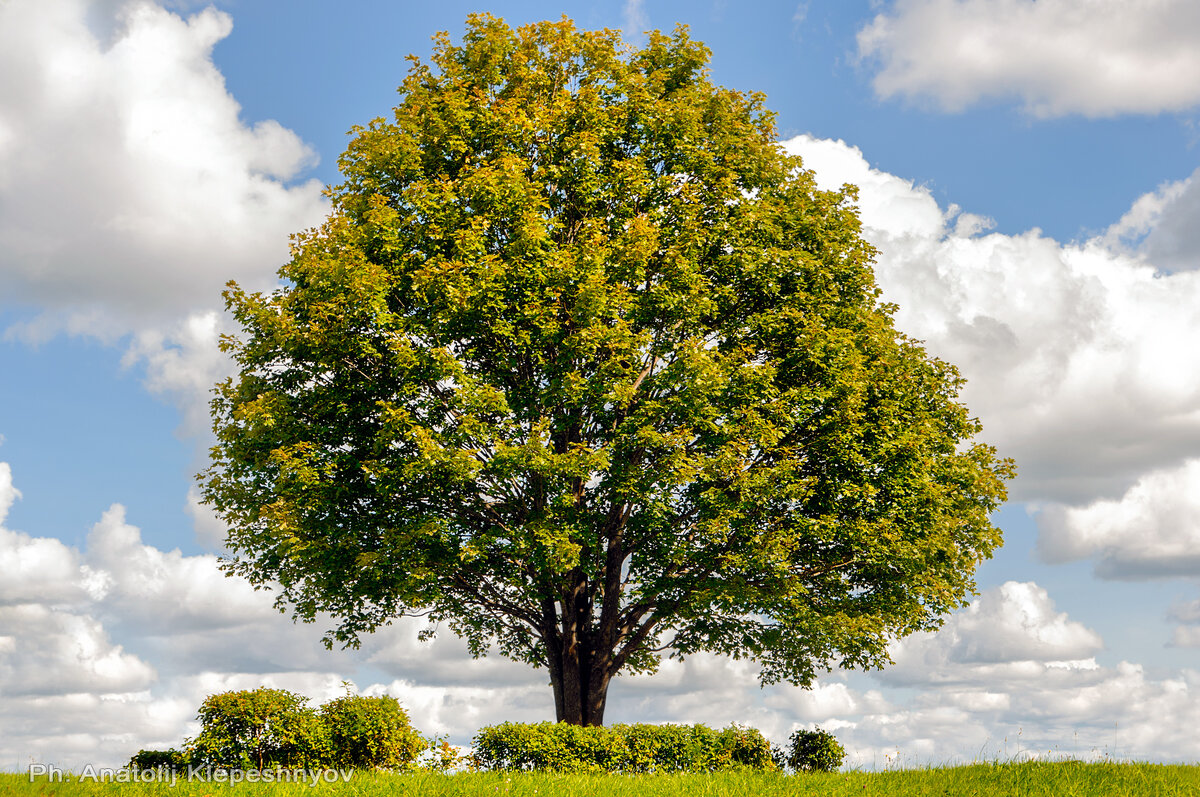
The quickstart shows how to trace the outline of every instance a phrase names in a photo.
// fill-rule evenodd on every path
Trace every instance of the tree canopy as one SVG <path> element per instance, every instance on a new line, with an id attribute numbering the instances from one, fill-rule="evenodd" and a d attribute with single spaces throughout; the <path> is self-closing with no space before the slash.
<path id="1" fill-rule="evenodd" d="M 981 427 L 959 400 L 960 374 L 897 330 L 873 278 L 874 249 L 861 237 L 853 187 L 822 191 L 798 158 L 783 153 L 762 95 L 713 86 L 706 68 L 709 51 L 680 28 L 630 49 L 614 31 L 579 31 L 566 19 L 513 29 L 489 15 L 475 15 L 458 45 L 440 33 L 430 63 L 413 60 L 392 116 L 353 130 L 326 222 L 295 237 L 279 290 L 259 295 L 230 284 L 225 300 L 244 332 L 223 342 L 241 372 L 218 386 L 212 406 L 217 443 L 203 481 L 205 498 L 229 526 L 230 572 L 279 590 L 279 605 L 303 619 L 337 618 L 326 642 L 347 645 L 401 615 L 423 615 L 463 636 L 476 656 L 490 650 L 550 671 L 558 720 L 600 725 L 609 683 L 617 672 L 653 670 L 661 656 L 710 651 L 759 662 L 763 681 L 806 684 L 827 667 L 881 667 L 892 639 L 937 625 L 973 591 L 973 569 L 1001 543 L 988 515 L 1003 501 L 1013 465 L 975 438 Z"/>

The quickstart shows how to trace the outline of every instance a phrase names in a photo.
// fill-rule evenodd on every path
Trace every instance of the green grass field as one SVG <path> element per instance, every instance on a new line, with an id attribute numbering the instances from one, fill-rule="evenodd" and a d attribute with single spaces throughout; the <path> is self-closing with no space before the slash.
<path id="1" fill-rule="evenodd" d="M 496 797 L 590 797 L 597 795 L 620 797 L 720 797 L 738 795 L 819 795 L 823 797 L 877 795 L 904 797 L 920 795 L 1052 795 L 1060 797 L 1079 795 L 1155 795 L 1200 795 L 1200 766 L 1143 764 L 1064 762 L 1031 762 L 890 771 L 792 775 L 773 773 L 737 773 L 622 776 L 616 775 L 569 775 L 521 773 L 403 774 L 356 773 L 345 783 L 306 785 L 298 783 L 236 784 L 209 782 L 147 784 L 53 781 L 41 777 L 32 782 L 26 774 L 0 774 L 0 795 L 54 795 L 60 797 L 171 795 L 178 797 L 223 797 L 231 794 L 246 797 L 438 797 L 454 795 L 486 795 Z"/>

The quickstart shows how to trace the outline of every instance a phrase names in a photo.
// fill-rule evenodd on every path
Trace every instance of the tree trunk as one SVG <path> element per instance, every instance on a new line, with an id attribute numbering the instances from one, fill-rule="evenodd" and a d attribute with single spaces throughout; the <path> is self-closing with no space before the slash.
<path id="1" fill-rule="evenodd" d="M 621 591 L 620 577 L 624 555 L 622 544 L 621 522 L 615 522 L 616 529 L 607 546 L 604 582 L 598 585 L 602 603 L 599 618 L 595 617 L 593 605 L 596 587 L 578 567 L 573 571 L 557 606 L 551 598 L 544 600 L 542 606 L 542 637 L 547 656 L 555 702 L 556 720 L 582 726 L 603 724 L 608 688 L 613 677 L 624 661 L 615 648 L 621 638 L 617 622 Z"/>
<path id="2" fill-rule="evenodd" d="M 585 644 L 577 643 L 573 646 L 561 645 L 561 657 L 556 667 L 552 651 L 550 666 L 551 682 L 555 695 L 556 721 L 579 725 L 602 725 L 606 706 L 607 690 L 611 681 L 611 673 L 598 672 L 591 664 L 596 652 L 586 648 Z"/>
<path id="3" fill-rule="evenodd" d="M 559 721 L 563 721 L 564 711 L 564 699 L 561 639 L 557 627 L 557 617 L 554 602 L 547 598 L 542 605 L 542 637 L 547 654 L 551 685 L 554 695 L 556 716 Z"/>
<path id="4" fill-rule="evenodd" d="M 579 725 L 600 725 L 603 719 L 603 697 L 598 702 L 593 694 L 593 669 L 595 637 L 592 627 L 592 615 L 587 576 L 577 567 L 569 575 L 560 598 L 561 616 L 551 610 L 552 604 L 544 604 L 542 628 L 551 631 L 553 639 L 544 639 L 555 696 L 557 721 Z M 602 708 L 598 714 L 594 710 L 598 704 Z"/>

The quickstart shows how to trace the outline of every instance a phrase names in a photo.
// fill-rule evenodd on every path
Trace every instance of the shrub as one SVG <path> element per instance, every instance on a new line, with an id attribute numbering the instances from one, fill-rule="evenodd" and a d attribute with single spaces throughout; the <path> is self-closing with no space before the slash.
<path id="1" fill-rule="evenodd" d="M 320 716 L 326 727 L 333 765 L 366 769 L 373 768 L 400 769 L 411 768 L 418 755 L 426 748 L 427 744 L 411 726 L 407 714 L 393 696 L 364 697 L 348 693 L 324 704 L 320 710 Z"/>
<path id="2" fill-rule="evenodd" d="M 817 727 L 812 731 L 800 729 L 794 732 L 790 738 L 786 761 L 791 768 L 797 771 L 816 771 L 829 772 L 840 768 L 845 756 L 845 750 L 833 735 Z"/>
<path id="3" fill-rule="evenodd" d="M 327 732 L 316 712 L 307 706 L 307 698 L 287 691 L 262 687 L 254 690 L 232 691 L 209 696 L 201 706 L 197 714 L 202 726 L 200 734 L 190 743 L 189 750 L 193 763 L 232 769 L 262 769 L 270 767 L 319 767 L 325 765 L 330 756 Z"/>
<path id="4" fill-rule="evenodd" d="M 132 769 L 143 770 L 158 770 L 170 772 L 176 772 L 184 770 L 190 761 L 186 752 L 172 748 L 167 750 L 140 750 L 132 756 L 127 766 Z"/>
<path id="5" fill-rule="evenodd" d="M 617 725 L 605 727 L 546 722 L 539 724 L 506 723 L 482 729 L 474 739 L 475 765 L 483 769 L 573 772 L 623 772 L 628 773 L 720 770 L 738 768 L 774 769 L 768 743 L 756 729 L 735 726 L 719 731 L 700 725 Z"/>
<path id="6" fill-rule="evenodd" d="M 747 768 L 768 770 L 775 768 L 771 753 L 771 745 L 757 729 L 735 724 L 719 732 L 721 746 L 728 750 L 734 765 Z"/>

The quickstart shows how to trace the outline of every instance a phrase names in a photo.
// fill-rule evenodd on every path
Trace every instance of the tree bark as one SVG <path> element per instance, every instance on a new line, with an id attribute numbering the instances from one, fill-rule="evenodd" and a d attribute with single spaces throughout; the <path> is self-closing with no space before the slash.
<path id="1" fill-rule="evenodd" d="M 542 606 L 542 637 L 548 661 L 548 668 L 550 672 L 551 685 L 554 695 L 556 716 L 559 721 L 563 721 L 564 711 L 564 699 L 561 638 L 558 632 L 557 621 L 557 615 L 553 600 L 545 599 Z"/>
<path id="2" fill-rule="evenodd" d="M 588 591 L 588 581 L 583 572 L 577 570 L 573 575 L 570 587 L 564 591 L 560 605 L 562 610 L 560 618 L 553 601 L 546 601 L 543 610 L 544 639 L 555 702 L 557 721 L 584 726 L 602 724 L 608 687 L 615 670 L 613 645 L 615 641 L 594 627 L 592 601 Z"/>
<path id="3" fill-rule="evenodd" d="M 556 720 L 582 726 L 603 724 L 607 693 L 612 674 L 594 667 L 592 661 L 597 655 L 586 644 L 577 642 L 574 646 L 561 645 L 561 657 L 556 665 L 552 655 L 549 664 L 552 685 L 555 695 Z"/>

